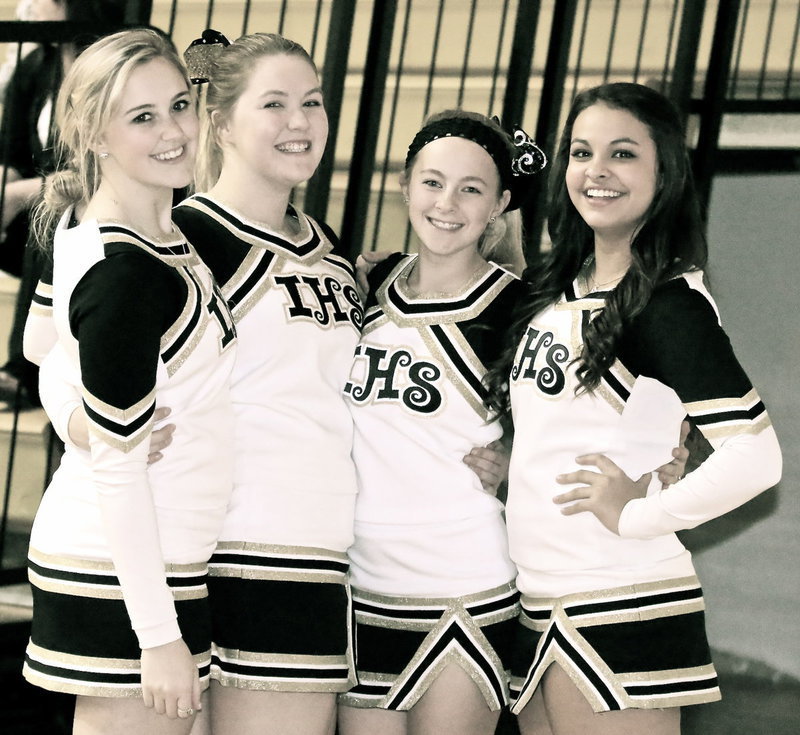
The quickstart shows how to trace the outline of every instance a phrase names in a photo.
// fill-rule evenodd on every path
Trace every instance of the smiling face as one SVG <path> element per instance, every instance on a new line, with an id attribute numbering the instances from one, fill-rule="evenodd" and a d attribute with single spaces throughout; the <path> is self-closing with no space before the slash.
<path id="1" fill-rule="evenodd" d="M 157 58 L 139 65 L 132 71 L 97 148 L 98 153 L 109 155 L 100 158 L 103 177 L 112 177 L 125 185 L 155 190 L 180 188 L 188 185 L 192 180 L 198 130 L 198 119 L 191 99 L 187 81 L 174 65 L 162 58 Z"/>
<path id="2" fill-rule="evenodd" d="M 566 172 L 566 185 L 571 201 L 588 226 L 595 232 L 595 243 L 629 247 L 635 233 L 652 202 L 656 192 L 658 165 L 656 146 L 647 127 L 629 112 L 598 103 L 587 108 L 577 116 L 573 126 L 569 153 L 570 157 Z"/>
<path id="3" fill-rule="evenodd" d="M 317 73 L 307 60 L 299 56 L 279 53 L 261 57 L 255 65 L 246 87 L 228 118 L 219 124 L 218 135 L 227 163 L 232 159 L 271 185 L 282 190 L 288 190 L 306 181 L 314 174 L 325 149 L 328 133 L 328 123 Z"/>
<path id="4" fill-rule="evenodd" d="M 419 151 L 403 185 L 403 190 L 408 200 L 409 219 L 425 251 L 440 256 L 462 255 L 470 258 L 477 250 L 481 238 L 491 217 L 497 217 L 507 206 L 510 195 L 508 191 L 500 192 L 500 182 L 498 170 L 491 156 L 480 146 L 472 141 L 458 137 L 447 137 L 431 141 Z"/>

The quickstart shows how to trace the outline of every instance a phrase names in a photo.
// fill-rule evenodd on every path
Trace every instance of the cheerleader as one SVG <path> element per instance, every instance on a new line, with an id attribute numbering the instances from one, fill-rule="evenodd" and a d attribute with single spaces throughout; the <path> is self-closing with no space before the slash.
<path id="1" fill-rule="evenodd" d="M 500 406 L 508 383 L 515 433 L 510 468 L 507 516 L 511 556 L 517 566 L 522 608 L 512 680 L 513 706 L 524 734 L 632 733 L 678 734 L 681 706 L 717 700 L 720 695 L 705 633 L 702 594 L 689 553 L 674 534 L 727 512 L 778 482 L 781 471 L 780 449 L 766 409 L 735 356 L 703 278 L 707 252 L 679 116 L 663 95 L 635 83 L 605 84 L 577 95 L 569 113 L 553 169 L 554 191 L 550 211 L 551 253 L 525 276 L 531 284 L 518 304 L 509 349 L 491 381 Z M 653 483 L 644 497 L 631 480 L 666 457 L 687 412 L 716 450 L 693 472 L 665 490 Z"/>
<path id="2" fill-rule="evenodd" d="M 210 619 L 205 572 L 224 518 L 232 482 L 232 410 L 228 392 L 236 340 L 230 315 L 209 272 L 171 220 L 172 191 L 191 182 L 198 126 L 185 69 L 170 42 L 152 30 L 117 33 L 92 45 L 75 61 L 60 90 L 55 111 L 66 170 L 48 178 L 44 201 L 37 214 L 38 241 L 46 245 L 54 228 L 51 290 L 40 294 L 25 337 L 33 352 L 54 338 L 75 383 L 79 385 L 91 439 L 88 451 L 69 445 L 34 520 L 29 556 L 29 571 L 34 597 L 34 617 L 23 673 L 30 682 L 49 689 L 77 694 L 74 733 L 189 733 L 210 668 Z M 182 426 L 167 458 L 148 469 L 148 449 L 156 403 L 167 403 Z"/>
<path id="3" fill-rule="evenodd" d="M 482 376 L 500 348 L 504 324 L 520 286 L 517 277 L 495 262 L 521 261 L 521 231 L 518 215 L 505 214 L 520 204 L 512 200 L 517 152 L 508 136 L 497 124 L 481 115 L 452 109 L 429 119 L 410 145 L 401 186 L 419 246 L 418 255 L 392 255 L 372 270 L 362 337 L 345 390 L 355 422 L 353 453 L 359 480 L 354 543 L 349 553 L 357 633 L 358 685 L 340 699 L 339 725 L 343 735 L 427 732 L 492 733 L 507 696 L 507 674 L 518 608 L 514 567 L 508 555 L 501 500 L 485 490 L 462 459 L 473 448 L 497 442 L 504 432 L 483 404 Z"/>
<path id="4" fill-rule="evenodd" d="M 232 312 L 240 339 L 232 383 L 236 452 L 234 489 L 222 533 L 211 563 L 209 582 L 214 624 L 212 728 L 215 735 L 298 732 L 325 735 L 334 727 L 336 695 L 354 684 L 346 549 L 352 544 L 356 478 L 351 456 L 352 420 L 342 396 L 363 317 L 351 267 L 331 229 L 290 204 L 292 189 L 308 180 L 316 170 L 327 142 L 328 123 L 316 68 L 303 47 L 275 34 L 255 34 L 241 38 L 220 51 L 210 70 L 199 158 L 198 191 L 175 209 L 174 217 L 216 276 Z"/>

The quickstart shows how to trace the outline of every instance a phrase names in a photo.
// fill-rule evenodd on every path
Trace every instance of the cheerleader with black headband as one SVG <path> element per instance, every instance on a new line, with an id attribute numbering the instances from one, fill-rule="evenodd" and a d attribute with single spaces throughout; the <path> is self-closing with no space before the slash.
<path id="1" fill-rule="evenodd" d="M 473 448 L 498 443 L 504 431 L 485 408 L 481 378 L 499 350 L 506 319 L 521 283 L 503 263 L 519 268 L 522 261 L 520 219 L 516 210 L 532 174 L 544 167 L 544 155 L 520 131 L 521 150 L 495 121 L 475 113 L 453 110 L 433 116 L 413 139 L 400 182 L 418 244 L 417 255 L 392 255 L 372 269 L 362 337 L 345 390 L 355 424 L 353 452 L 359 481 L 354 543 L 349 552 L 356 627 L 358 685 L 340 699 L 339 727 L 343 735 L 414 732 L 492 733 L 508 694 L 507 669 L 518 609 L 514 566 L 508 556 L 502 501 L 484 488 L 462 460 Z"/>

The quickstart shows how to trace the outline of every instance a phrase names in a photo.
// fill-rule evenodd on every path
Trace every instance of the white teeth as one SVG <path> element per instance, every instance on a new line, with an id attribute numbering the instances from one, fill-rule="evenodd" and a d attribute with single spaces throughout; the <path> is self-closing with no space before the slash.
<path id="1" fill-rule="evenodd" d="M 299 153 L 307 151 L 310 147 L 310 143 L 306 142 L 290 142 L 286 143 L 280 144 L 276 147 L 281 151 L 291 153 Z"/>
<path id="2" fill-rule="evenodd" d="M 184 151 L 184 147 L 183 146 L 167 152 L 155 155 L 153 156 L 158 160 L 163 161 L 172 160 L 182 155 Z"/>
<path id="3" fill-rule="evenodd" d="M 586 190 L 586 195 L 593 198 L 616 198 L 621 196 L 621 192 L 610 190 L 593 188 Z"/>
<path id="4" fill-rule="evenodd" d="M 435 227 L 445 230 L 454 230 L 459 229 L 462 225 L 459 223 L 446 222 L 430 218 L 428 218 L 430 223 Z"/>

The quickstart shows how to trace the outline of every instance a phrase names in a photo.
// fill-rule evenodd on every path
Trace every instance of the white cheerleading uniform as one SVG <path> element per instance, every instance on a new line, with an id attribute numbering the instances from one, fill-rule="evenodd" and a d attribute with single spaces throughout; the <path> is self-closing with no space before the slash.
<path id="1" fill-rule="evenodd" d="M 175 609 L 180 600 L 206 598 L 204 573 L 224 520 L 232 483 L 232 411 L 229 389 L 236 340 L 231 317 L 210 273 L 178 231 L 170 242 L 156 243 L 120 224 L 92 221 L 71 226 L 71 211 L 63 217 L 55 236 L 52 287 L 41 285 L 26 327 L 28 354 L 45 354 L 56 336 L 56 353 L 75 384 L 80 386 L 90 434 L 90 451 L 69 445 L 37 512 L 31 536 L 30 576 L 35 596 L 49 599 L 34 610 L 34 629 L 24 674 L 34 683 L 64 691 L 129 696 L 125 689 L 139 683 L 112 677 L 115 664 L 109 663 L 105 680 L 80 669 L 101 665 L 103 644 L 89 656 L 74 647 L 81 634 L 74 627 L 53 634 L 44 624 L 45 617 L 57 617 L 80 599 L 102 602 L 122 599 L 141 648 L 155 647 L 183 637 L 189 642 L 194 633 L 179 627 Z M 157 404 L 172 407 L 171 420 L 181 425 L 164 460 L 147 467 L 152 416 Z M 194 654 L 204 654 L 207 674 L 209 639 Z M 127 657 L 108 651 L 110 660 Z"/>
<path id="2" fill-rule="evenodd" d="M 299 234 L 289 239 L 247 219 L 207 195 L 195 195 L 176 208 L 174 217 L 214 273 L 230 306 L 240 339 L 232 383 L 232 396 L 236 418 L 234 441 L 236 449 L 234 492 L 210 572 L 218 584 L 240 580 L 235 605 L 278 610 L 283 593 L 309 595 L 299 619 L 325 618 L 325 607 L 340 605 L 326 598 L 326 589 L 346 604 L 319 636 L 333 638 L 349 636 L 346 551 L 352 542 L 356 481 L 351 454 L 353 422 L 341 394 L 352 360 L 362 320 L 362 308 L 356 292 L 352 265 L 341 255 L 333 232 L 299 211 L 289 210 L 296 218 Z M 216 640 L 215 676 L 228 685 L 295 691 L 326 691 L 346 689 L 352 679 L 351 650 L 346 640 L 321 663 L 323 641 L 310 645 L 310 630 L 290 632 L 286 622 L 264 619 L 240 623 Z M 300 594 L 294 582 L 314 585 Z M 220 608 L 219 618 L 233 614 Z"/>
<path id="3" fill-rule="evenodd" d="M 359 685 L 342 700 L 350 706 L 407 710 L 422 696 L 444 658 L 456 660 L 476 681 L 493 710 L 506 702 L 505 666 L 495 649 L 504 633 L 482 631 L 482 626 L 510 621 L 516 617 L 515 569 L 509 558 L 501 501 L 483 490 L 479 479 L 462 460 L 474 446 L 485 446 L 501 437 L 502 429 L 483 404 L 485 365 L 498 355 L 504 328 L 520 281 L 495 264 L 455 296 L 436 299 L 416 299 L 404 286 L 417 256 L 394 256 L 375 268 L 370 277 L 373 287 L 365 317 L 363 334 L 345 390 L 355 424 L 353 455 L 358 473 L 359 493 L 356 505 L 355 541 L 349 552 L 357 628 Z M 416 631 L 419 640 L 403 654 L 393 648 L 391 630 Z M 449 653 L 436 654 L 449 645 Z"/>
<path id="4" fill-rule="evenodd" d="M 415 299 L 403 290 L 403 276 L 413 268 L 416 255 L 392 261 L 393 269 L 376 291 L 376 304 L 366 312 L 363 334 L 345 390 L 355 422 L 353 453 L 358 473 L 359 493 L 356 508 L 356 539 L 350 551 L 352 585 L 385 595 L 458 596 L 494 587 L 513 579 L 515 571 L 509 559 L 501 502 L 483 490 L 479 478 L 462 460 L 474 446 L 485 446 L 502 437 L 502 430 L 483 403 L 482 380 L 487 362 L 495 357 L 501 331 L 516 291 L 516 277 L 495 265 L 461 296 L 443 300 Z M 493 301 L 508 288 L 508 292 L 490 309 Z"/>
<path id="5" fill-rule="evenodd" d="M 611 694 L 585 684 L 603 668 L 605 642 L 587 647 L 571 616 L 582 623 L 615 614 L 617 621 L 702 614 L 703 605 L 690 554 L 673 534 L 727 512 L 776 483 L 780 475 L 780 452 L 767 412 L 736 359 L 699 272 L 692 271 L 656 288 L 648 305 L 623 332 L 616 361 L 593 392 L 577 392 L 576 359 L 580 354 L 585 326 L 604 304 L 605 292 L 589 293 L 581 278 L 556 303 L 533 318 L 517 350 L 509 384 L 515 433 L 510 469 L 507 517 L 511 555 L 519 570 L 517 581 L 529 627 L 540 632 L 536 666 L 528 672 L 528 682 L 514 684 L 523 691 L 517 710 L 527 702 L 546 664 L 556 659 L 568 670 L 597 710 L 678 705 L 719 698 L 712 666 L 699 653 L 693 663 L 672 661 L 669 648 L 680 651 L 680 640 L 663 640 L 665 651 L 653 652 L 651 684 L 661 675 L 661 690 L 640 688 L 643 675 L 612 667 L 603 673 Z M 664 491 L 654 474 L 646 497 L 628 502 L 621 515 L 618 535 L 606 529 L 591 512 L 565 516 L 552 498 L 570 489 L 555 482 L 556 475 L 584 469 L 573 461 L 578 455 L 603 453 L 633 479 L 669 461 L 686 413 L 697 424 L 716 451 L 698 469 Z M 664 685 L 663 672 L 673 670 L 674 680 Z"/>

